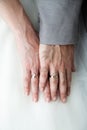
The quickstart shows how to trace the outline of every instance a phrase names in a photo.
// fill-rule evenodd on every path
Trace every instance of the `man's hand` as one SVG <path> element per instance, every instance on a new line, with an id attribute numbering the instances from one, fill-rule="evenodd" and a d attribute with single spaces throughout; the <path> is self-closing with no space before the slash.
<path id="1" fill-rule="evenodd" d="M 67 98 L 67 97 L 70 93 L 71 82 L 72 76 L 72 71 L 75 71 L 74 62 L 74 45 L 46 45 L 40 44 L 39 52 L 40 64 L 40 80 L 39 84 L 40 88 L 43 92 L 44 89 L 45 97 L 49 102 L 50 98 L 51 95 L 52 100 L 56 100 L 57 99 L 57 95 L 59 95 L 62 102 L 65 102 Z M 50 74 L 50 79 L 49 77 Z M 48 99 L 49 97 L 49 101 Z"/>

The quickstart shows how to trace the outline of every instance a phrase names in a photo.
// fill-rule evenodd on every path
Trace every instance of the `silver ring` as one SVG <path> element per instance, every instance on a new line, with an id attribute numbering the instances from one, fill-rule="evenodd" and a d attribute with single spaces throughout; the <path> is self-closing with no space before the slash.
<path id="1" fill-rule="evenodd" d="M 50 78 L 57 79 L 58 79 L 58 74 L 56 73 L 54 73 L 50 75 Z"/>
<path id="2" fill-rule="evenodd" d="M 33 73 L 31 77 L 33 78 L 37 78 L 38 76 L 38 74 L 34 73 Z"/>

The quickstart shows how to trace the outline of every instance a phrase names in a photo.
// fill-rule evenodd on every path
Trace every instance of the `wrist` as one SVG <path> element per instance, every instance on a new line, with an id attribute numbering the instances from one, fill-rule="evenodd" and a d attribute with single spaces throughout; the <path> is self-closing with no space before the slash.
<path id="1" fill-rule="evenodd" d="M 18 28 L 14 30 L 15 36 L 19 38 L 25 43 L 31 44 L 30 45 L 35 47 L 35 45 L 37 49 L 39 43 L 39 39 L 33 27 L 30 22 L 25 20 L 23 23 L 23 25 L 21 24 L 22 25 Z"/>
<path id="2" fill-rule="evenodd" d="M 39 44 L 39 40 L 38 38 L 31 22 L 30 21 L 30 20 L 27 15 L 22 5 L 19 0 L 5 0 L 1 2 L 0 5 L 0 13 L 3 18 L 7 23 L 14 33 L 17 39 L 21 39 L 22 44 L 24 42 L 25 42 L 29 44 L 32 44 L 30 45 L 35 47 L 33 48 L 37 48 L 38 42 Z"/>

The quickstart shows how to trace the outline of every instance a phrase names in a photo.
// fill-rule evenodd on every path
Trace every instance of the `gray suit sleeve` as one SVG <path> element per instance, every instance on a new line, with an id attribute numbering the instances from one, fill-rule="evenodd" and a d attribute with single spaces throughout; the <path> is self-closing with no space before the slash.
<path id="1" fill-rule="evenodd" d="M 39 10 L 40 24 L 40 34 L 39 32 L 40 39 L 40 43 L 43 44 L 57 45 L 56 44 L 62 45 L 73 44 L 77 43 L 78 37 L 78 27 L 79 17 L 82 1 L 83 0 L 37 0 L 38 10 Z"/>

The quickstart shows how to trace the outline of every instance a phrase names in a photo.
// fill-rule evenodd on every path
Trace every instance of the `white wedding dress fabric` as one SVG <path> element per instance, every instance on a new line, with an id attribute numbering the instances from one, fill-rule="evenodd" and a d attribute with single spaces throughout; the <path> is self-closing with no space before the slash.
<path id="1" fill-rule="evenodd" d="M 57 101 L 48 103 L 44 101 L 43 95 L 44 94 L 40 93 L 40 98 L 38 103 L 36 103 L 32 102 L 31 94 L 30 96 L 26 96 L 24 93 L 23 84 L 23 72 L 19 54 L 17 50 L 17 44 L 14 35 L 6 23 L 1 17 L 0 19 L 0 130 L 87 130 L 87 34 L 85 31 L 85 29 L 81 29 L 81 32 L 79 37 L 80 41 L 76 44 L 75 55 L 75 60 L 76 72 L 73 73 L 73 76 L 71 90 L 71 94 L 68 99 L 67 103 L 63 104 L 59 99 Z M 30 17 L 32 22 L 36 29 L 38 29 L 38 20 L 37 15 L 38 13 L 33 0 L 29 0 L 25 1 L 21 0 L 27 13 Z"/>

